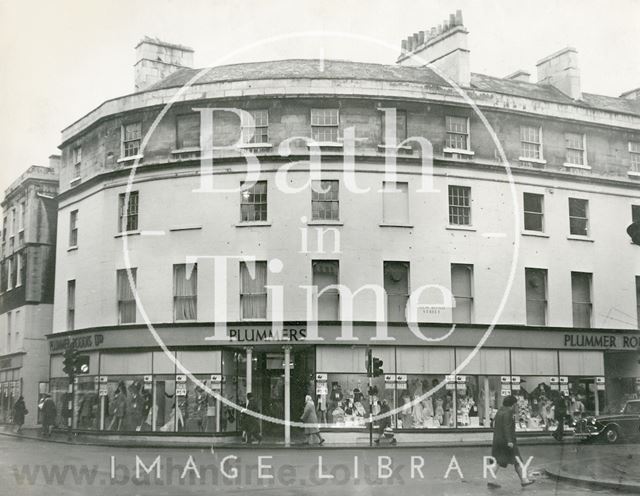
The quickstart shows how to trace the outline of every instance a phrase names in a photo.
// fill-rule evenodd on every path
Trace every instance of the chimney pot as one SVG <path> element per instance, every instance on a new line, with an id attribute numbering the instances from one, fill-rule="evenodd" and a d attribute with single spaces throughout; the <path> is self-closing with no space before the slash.
<path id="1" fill-rule="evenodd" d="M 450 27 L 454 27 L 456 25 L 456 21 L 455 14 L 451 13 L 449 17 L 449 25 Z"/>
<path id="2" fill-rule="evenodd" d="M 542 59 L 537 64 L 538 84 L 548 84 L 553 86 L 575 100 L 581 99 L 582 95 L 581 93 L 580 72 L 578 63 L 577 50 L 571 47 L 567 47 L 553 54 Z"/>
<path id="3" fill-rule="evenodd" d="M 401 53 L 403 54 L 407 53 L 407 40 L 402 40 L 401 43 Z"/>
<path id="4" fill-rule="evenodd" d="M 154 38 L 144 37 L 135 48 L 136 52 L 136 62 L 134 66 L 135 78 L 135 90 L 140 91 L 145 89 L 168 76 L 177 70 L 184 67 L 193 68 L 193 49 L 185 46 L 169 43 Z"/>
<path id="5" fill-rule="evenodd" d="M 456 15 L 456 25 L 463 25 L 463 22 L 462 11 L 458 9 L 456 12 L 455 17 Z"/>
<path id="6" fill-rule="evenodd" d="M 418 41 L 419 45 L 422 45 L 424 43 L 425 39 L 425 31 L 420 31 L 418 34 Z"/>

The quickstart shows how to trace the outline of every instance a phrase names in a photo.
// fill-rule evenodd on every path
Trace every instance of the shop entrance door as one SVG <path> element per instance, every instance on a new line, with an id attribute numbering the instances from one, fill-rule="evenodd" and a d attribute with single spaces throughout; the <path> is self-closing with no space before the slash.
<path id="1" fill-rule="evenodd" d="M 580 399 L 584 406 L 584 415 L 597 415 L 604 409 L 605 401 L 605 391 L 597 389 L 596 378 L 594 377 L 582 377 L 580 378 L 570 379 L 571 384 L 570 391 L 570 399 Z M 571 400 L 568 405 L 571 410 Z M 569 412 L 572 416 L 574 412 L 570 411 Z"/>
<path id="2" fill-rule="evenodd" d="M 284 420 L 285 416 L 284 408 L 285 404 L 285 373 L 284 352 L 253 352 L 256 359 L 256 369 L 253 375 L 253 390 L 263 415 L 277 419 Z M 312 394 L 314 386 L 313 380 L 315 355 L 313 348 L 291 352 L 290 371 L 290 419 L 297 422 L 301 416 L 304 406 L 304 398 L 306 394 Z M 262 435 L 280 439 L 284 436 L 284 424 L 262 420 Z M 295 434 L 295 428 L 291 432 Z"/>

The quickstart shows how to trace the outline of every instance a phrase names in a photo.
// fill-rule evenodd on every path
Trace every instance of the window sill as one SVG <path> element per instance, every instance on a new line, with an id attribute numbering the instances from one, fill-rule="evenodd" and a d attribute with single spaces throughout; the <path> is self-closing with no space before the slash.
<path id="1" fill-rule="evenodd" d="M 523 230 L 520 235 L 527 236 L 538 237 L 545 238 L 549 238 L 550 236 L 544 232 L 538 231 Z"/>
<path id="2" fill-rule="evenodd" d="M 570 235 L 566 237 L 568 240 L 572 240 L 590 242 L 594 242 L 594 239 L 591 238 L 587 236 L 575 235 Z"/>
<path id="3" fill-rule="evenodd" d="M 459 225 L 447 225 L 444 229 L 451 230 L 456 230 L 474 232 L 477 230 L 471 226 Z"/>
<path id="4" fill-rule="evenodd" d="M 628 171 L 627 174 L 628 176 L 633 177 L 640 177 L 640 171 Z"/>
<path id="5" fill-rule="evenodd" d="M 472 156 L 476 153 L 470 150 L 462 149 L 457 149 L 445 147 L 444 149 L 443 147 L 443 153 L 459 154 Z"/>
<path id="6" fill-rule="evenodd" d="M 378 148 L 387 151 L 389 150 L 396 151 L 412 152 L 413 151 L 412 147 L 406 145 L 398 146 L 381 144 L 377 144 Z"/>
<path id="7" fill-rule="evenodd" d="M 524 157 L 518 157 L 518 160 L 521 162 L 527 162 L 539 164 L 544 165 L 548 164 L 547 163 L 547 161 L 543 159 L 530 158 Z"/>
<path id="8" fill-rule="evenodd" d="M 384 222 L 379 224 L 379 227 L 403 228 L 412 228 L 415 226 L 414 225 L 406 223 L 390 223 Z"/>
<path id="9" fill-rule="evenodd" d="M 308 148 L 312 149 L 316 147 L 323 148 L 342 148 L 344 147 L 343 143 L 337 142 L 317 142 L 313 144 L 307 144 Z"/>
<path id="10" fill-rule="evenodd" d="M 81 182 L 81 178 L 79 177 L 75 177 L 77 178 L 72 179 L 69 184 L 72 188 L 73 187 L 77 185 Z"/>
<path id="11" fill-rule="evenodd" d="M 177 149 L 171 151 L 171 154 L 178 155 L 178 154 L 193 153 L 198 153 L 201 151 L 200 147 L 187 147 L 183 148 Z"/>
<path id="12" fill-rule="evenodd" d="M 169 231 L 172 232 L 186 231 L 195 230 L 201 230 L 203 226 L 199 225 L 186 225 L 182 226 L 174 226 L 169 228 Z"/>
<path id="13" fill-rule="evenodd" d="M 271 226 L 271 222 L 267 221 L 244 221 L 236 224 L 235 227 L 241 228 L 244 227 L 267 227 Z"/>
<path id="14" fill-rule="evenodd" d="M 136 160 L 139 160 L 143 158 L 143 155 L 139 154 L 137 155 L 130 156 L 126 157 L 123 157 L 117 160 L 117 163 L 121 163 L 132 162 Z"/>
<path id="15" fill-rule="evenodd" d="M 78 250 L 78 246 L 76 245 L 68 247 L 67 251 L 69 252 L 76 251 Z"/>
<path id="16" fill-rule="evenodd" d="M 567 162 L 563 163 L 563 167 L 570 168 L 572 168 L 584 170 L 591 170 L 591 166 L 579 164 L 565 163 Z"/>
<path id="17" fill-rule="evenodd" d="M 238 148 L 243 149 L 266 148 L 272 148 L 274 144 L 268 143 L 243 143 L 238 146 Z"/>
<path id="18" fill-rule="evenodd" d="M 140 231 L 138 230 L 134 231 L 129 231 L 117 233 L 114 237 L 115 238 L 128 237 L 133 236 L 140 235 Z"/>
<path id="19" fill-rule="evenodd" d="M 317 226 L 322 225 L 327 225 L 342 226 L 345 224 L 341 221 L 337 220 L 311 220 L 307 222 L 307 225 Z"/>

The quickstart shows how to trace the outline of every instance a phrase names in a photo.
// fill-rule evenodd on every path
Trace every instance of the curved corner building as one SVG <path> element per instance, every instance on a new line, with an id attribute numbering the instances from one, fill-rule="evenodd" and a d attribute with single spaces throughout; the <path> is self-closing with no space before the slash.
<path id="1" fill-rule="evenodd" d="M 62 351 L 69 344 L 81 350 L 86 369 L 75 385 L 74 426 L 80 430 L 147 435 L 174 433 L 232 438 L 240 432 L 239 410 L 204 391 L 185 374 L 186 370 L 230 402 L 244 406 L 246 392 L 253 391 L 264 416 L 298 421 L 306 394 L 312 395 L 328 437 L 348 441 L 362 436 L 370 409 L 377 413 L 383 398 L 395 409 L 394 424 L 400 436 L 426 436 L 437 430 L 488 430 L 503 395 L 519 396 L 519 430 L 535 432 L 553 426 L 550 398 L 560 393 L 594 413 L 613 410 L 638 393 L 640 247 L 631 243 L 625 229 L 640 218 L 640 104 L 637 91 L 615 98 L 581 92 L 575 49 L 566 49 L 538 62 L 538 83 L 522 70 L 505 79 L 470 73 L 465 29 L 458 17 L 445 29 L 409 37 L 396 66 L 325 60 L 288 60 L 219 66 L 202 73 L 190 67 L 191 49 L 146 38 L 137 48 L 136 92 L 103 103 L 63 131 L 53 334 L 49 336 L 51 387 L 59 406 L 68 382 L 62 371 Z M 298 432 L 275 422 L 261 421 L 262 434 L 287 441 Z M 384 370 L 369 389 L 365 358 L 368 345 Z M 147 324 L 147 320 L 182 368 L 164 353 Z M 436 64 L 437 71 L 412 62 L 414 53 Z M 259 163 L 259 174 L 251 176 L 249 164 Z"/>

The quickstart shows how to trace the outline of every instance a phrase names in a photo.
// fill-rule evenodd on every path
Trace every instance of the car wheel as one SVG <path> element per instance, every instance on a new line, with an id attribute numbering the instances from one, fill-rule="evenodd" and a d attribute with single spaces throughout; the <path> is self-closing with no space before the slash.
<path id="1" fill-rule="evenodd" d="M 610 444 L 614 444 L 618 442 L 619 440 L 619 433 L 618 429 L 614 426 L 607 426 L 603 434 L 604 439 Z"/>

